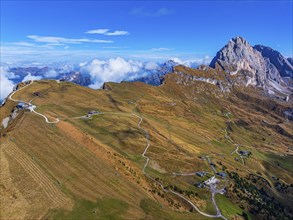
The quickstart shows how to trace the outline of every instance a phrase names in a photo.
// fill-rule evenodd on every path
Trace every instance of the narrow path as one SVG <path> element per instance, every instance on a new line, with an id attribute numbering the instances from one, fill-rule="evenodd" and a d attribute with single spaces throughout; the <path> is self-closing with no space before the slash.
<path id="1" fill-rule="evenodd" d="M 46 123 L 50 123 L 48 124 L 52 123 L 56 123 L 60 121 L 57 117 L 55 121 L 49 121 L 48 118 L 44 115 L 38 112 L 37 113 L 34 109 L 30 110 L 36 114 L 40 115 L 41 116 L 45 119 Z"/>
<path id="2" fill-rule="evenodd" d="M 236 152 L 238 152 L 239 146 L 238 144 L 235 144 L 236 148 L 235 150 L 231 152 L 231 155 L 235 153 Z"/>
<path id="3" fill-rule="evenodd" d="M 146 177 L 147 177 L 158 184 L 162 189 L 164 192 L 171 193 L 179 197 L 188 203 L 198 212 L 203 215 L 207 217 L 214 218 L 221 218 L 225 220 L 227 220 L 221 213 L 218 207 L 214 198 L 216 192 L 212 191 L 212 200 L 216 210 L 217 214 L 215 215 L 208 214 L 204 212 L 203 212 L 191 201 L 179 193 L 169 189 L 165 189 L 163 185 L 163 184 L 156 180 L 154 178 L 147 174 L 145 170 L 150 160 L 150 159 L 146 154 L 150 146 L 149 135 L 147 131 L 145 129 L 141 128 L 141 124 L 143 120 L 143 119 L 141 116 L 137 115 L 134 113 L 131 114 L 140 119 L 137 126 L 140 129 L 145 133 L 145 135 L 147 142 L 146 147 L 142 154 L 142 155 L 146 160 L 146 161 L 142 170 Z"/>
<path id="4" fill-rule="evenodd" d="M 146 174 L 145 170 L 149 162 L 150 158 L 145 155 L 147 151 L 150 146 L 149 135 L 147 131 L 145 129 L 141 128 L 140 124 L 142 123 L 143 119 L 143 118 L 138 115 L 137 115 L 133 113 L 131 114 L 134 115 L 134 116 L 139 118 L 141 120 L 138 123 L 138 128 L 142 130 L 145 134 L 146 139 L 147 143 L 146 147 L 143 153 L 142 154 L 142 158 L 143 156 L 146 160 L 146 163 L 144 165 L 143 170 L 142 170 L 144 174 Z"/>
<path id="5" fill-rule="evenodd" d="M 239 144 L 235 144 L 236 148 L 235 150 L 231 152 L 231 155 L 235 153 L 240 156 L 241 160 L 243 165 L 245 166 L 245 162 L 243 156 L 238 152 L 239 148 Z"/>
<path id="6" fill-rule="evenodd" d="M 177 192 L 174 191 L 169 189 L 165 189 L 163 185 L 163 184 L 156 180 L 148 174 L 146 173 L 146 169 L 150 160 L 150 159 L 146 154 L 150 146 L 150 144 L 149 135 L 147 131 L 141 127 L 141 122 L 142 124 L 143 118 L 133 112 L 132 111 L 132 115 L 140 119 L 137 125 L 139 129 L 143 131 L 145 133 L 145 137 L 147 142 L 146 146 L 142 154 L 142 157 L 146 159 L 146 161 L 144 165 L 142 170 L 145 176 L 155 182 L 161 187 L 164 192 L 171 193 L 179 197 L 185 201 L 189 204 L 198 212 L 204 216 L 212 218 L 221 218 L 225 220 L 227 219 L 221 214 L 221 213 L 218 207 L 214 198 L 216 192 L 212 190 L 212 200 L 217 213 L 216 215 L 207 214 L 207 213 L 201 211 L 195 204 L 185 197 Z M 31 112 L 33 112 L 41 116 L 45 119 L 46 123 L 57 123 L 60 121 L 57 117 L 55 121 L 52 121 L 54 122 L 48 120 L 48 118 L 44 115 L 34 110 L 36 107 L 31 104 L 31 102 L 25 102 L 26 104 L 31 105 L 33 106 L 29 108 Z M 52 197 L 48 191 L 52 190 L 52 185 L 48 185 L 48 181 L 44 182 L 42 182 L 44 187 L 47 191 L 48 196 L 52 198 Z M 21 90 L 32 84 L 34 82 L 31 82 L 31 83 L 11 93 L 9 97 L 10 100 L 17 102 L 19 101 L 12 98 L 12 97 L 16 92 Z M 37 175 L 33 175 L 33 171 L 31 175 L 35 178 L 40 179 L 38 178 L 42 175 L 39 173 L 34 173 Z M 88 115 L 83 115 L 85 116 L 75 117 L 76 119 L 83 118 L 89 118 Z M 19 157 L 19 162 L 24 166 L 26 166 Z M 62 201 L 63 200 L 64 202 L 64 198 L 58 198 L 58 203 Z M 98 114 L 107 114 L 109 113 L 102 112 Z M 135 108 L 137 105 L 137 103 L 135 103 Z M 54 192 L 57 189 L 53 189 Z M 33 163 L 34 167 L 36 166 Z M 213 171 L 215 171 L 214 169 L 213 167 Z M 210 162 L 209 158 L 208 159 Z"/>
<path id="7" fill-rule="evenodd" d="M 12 98 L 12 97 L 16 92 L 21 90 L 25 88 L 33 83 L 33 80 L 32 82 L 19 89 L 14 91 L 10 94 L 8 98 L 13 101 L 18 102 L 21 100 L 16 100 Z"/>
<path id="8" fill-rule="evenodd" d="M 214 166 L 213 166 L 211 161 L 209 157 L 207 156 L 204 157 L 207 159 L 207 160 L 214 174 L 218 172 L 217 171 Z"/>
<path id="9" fill-rule="evenodd" d="M 236 149 L 235 150 L 231 152 L 231 155 L 236 152 L 236 154 L 238 154 L 240 156 L 243 166 L 245 166 L 245 162 L 243 156 L 238 152 L 239 146 L 239 144 L 235 143 L 228 134 L 227 132 L 228 126 L 227 126 L 225 130 L 225 137 L 230 143 L 235 145 L 236 147 Z M 231 119 L 229 115 L 231 113 L 229 112 L 226 114 L 225 115 L 229 120 L 230 123 L 231 121 Z"/>

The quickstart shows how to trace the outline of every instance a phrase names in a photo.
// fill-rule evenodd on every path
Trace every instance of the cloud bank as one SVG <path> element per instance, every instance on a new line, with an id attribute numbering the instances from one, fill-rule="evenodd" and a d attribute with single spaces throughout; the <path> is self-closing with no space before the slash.
<path id="1" fill-rule="evenodd" d="M 161 74 L 163 69 L 165 69 L 165 65 L 163 61 L 158 62 L 150 61 L 143 61 L 121 58 L 123 57 L 115 57 L 117 58 L 101 59 L 95 59 L 77 64 L 59 63 L 47 65 L 45 66 L 38 63 L 38 65 L 32 63 L 22 64 L 22 67 L 18 67 L 10 64 L 8 67 L 1 67 L 1 94 L 0 99 L 4 99 L 12 90 L 14 85 L 22 81 L 30 80 L 51 79 L 60 79 L 66 77 L 69 79 L 74 78 L 72 74 L 81 74 L 77 77 L 82 77 L 80 81 L 86 81 L 86 85 L 94 89 L 100 89 L 104 82 L 112 82 L 131 81 L 143 77 L 149 76 L 153 74 Z M 201 58 L 184 60 L 176 57 L 170 58 L 176 63 L 191 67 L 195 67 L 201 64 L 205 64 L 210 61 L 210 57 L 206 56 L 207 57 Z M 14 67 L 16 68 L 9 68 Z"/>
<path id="2" fill-rule="evenodd" d="M 14 85 L 13 81 L 9 79 L 10 77 L 15 78 L 14 74 L 9 73 L 7 70 L 7 68 L 1 66 L 0 69 L 0 100 L 2 100 L 6 98 L 13 89 Z"/>
<path id="3" fill-rule="evenodd" d="M 137 61 L 130 60 L 126 60 L 120 57 L 112 58 L 107 60 L 103 60 L 95 59 L 85 64 L 82 64 L 80 70 L 83 73 L 88 73 L 92 79 L 92 83 L 89 87 L 96 89 L 101 87 L 104 82 L 119 82 L 125 79 L 129 78 L 133 78 L 137 77 L 145 65 L 144 63 Z"/>

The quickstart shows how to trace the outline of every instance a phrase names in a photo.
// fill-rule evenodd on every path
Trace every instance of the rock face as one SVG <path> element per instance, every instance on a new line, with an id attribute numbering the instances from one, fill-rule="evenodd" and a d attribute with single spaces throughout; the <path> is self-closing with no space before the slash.
<path id="1" fill-rule="evenodd" d="M 293 58 L 287 58 L 288 62 L 293 66 Z"/>
<path id="2" fill-rule="evenodd" d="M 232 39 L 219 51 L 209 65 L 214 68 L 219 68 L 223 70 L 232 75 L 236 74 L 240 71 L 244 72 L 246 79 L 246 84 L 259 85 L 264 85 L 266 78 L 272 78 L 279 81 L 276 67 L 271 66 L 268 61 L 264 59 L 260 52 L 254 49 L 246 40 L 241 37 L 237 37 Z"/>
<path id="3" fill-rule="evenodd" d="M 255 45 L 254 48 L 255 49 L 261 53 L 263 57 L 269 59 L 270 63 L 274 65 L 280 74 L 281 77 L 293 77 L 293 67 L 289 60 L 286 59 L 281 53 L 277 51 L 272 49 L 272 48 L 261 45 Z"/>
<path id="4" fill-rule="evenodd" d="M 293 72 L 293 68 L 289 61 L 284 58 L 280 53 L 267 47 L 259 45 L 252 47 L 247 41 L 241 37 L 237 37 L 230 40 L 216 55 L 210 63 L 210 67 L 224 71 L 231 75 L 235 75 L 242 79 L 242 84 L 246 86 L 251 85 L 261 87 L 270 94 L 280 94 L 285 97 L 292 94 L 292 89 L 291 84 Z"/>

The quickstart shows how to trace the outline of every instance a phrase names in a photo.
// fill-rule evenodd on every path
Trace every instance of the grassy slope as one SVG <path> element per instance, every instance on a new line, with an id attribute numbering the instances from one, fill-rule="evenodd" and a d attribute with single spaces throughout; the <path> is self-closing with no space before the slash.
<path id="1" fill-rule="evenodd" d="M 232 97 L 240 105 L 231 105 L 229 99 L 221 98 L 221 103 L 217 94 L 209 91 L 217 90 L 213 86 L 198 82 L 195 86 L 184 86 L 176 84 L 173 75 L 169 75 L 165 85 L 157 87 L 136 83 L 109 84 L 110 91 L 97 91 L 69 83 L 37 82 L 21 91 L 14 96 L 27 101 L 33 99 L 33 103 L 38 106 L 37 111 L 44 113 L 50 118 L 58 117 L 64 121 L 57 124 L 46 124 L 42 118 L 34 114 L 26 113 L 14 129 L 3 140 L 1 150 L 6 151 L 5 143 L 12 140 L 55 185 L 72 201 L 73 207 L 48 207 L 43 210 L 51 210 L 45 215 L 49 218 L 63 219 L 87 215 L 88 219 L 118 218 L 165 218 L 184 219 L 196 217 L 203 218 L 198 213 L 191 214 L 172 211 L 168 206 L 168 198 L 176 201 L 171 195 L 165 195 L 163 199 L 157 195 L 159 189 L 146 179 L 141 172 L 144 161 L 140 155 L 145 147 L 144 134 L 137 127 L 138 119 L 130 115 L 133 110 L 144 117 L 142 125 L 150 134 L 151 146 L 148 152 L 152 162 L 147 169 L 153 176 L 161 178 L 165 185 L 176 185 L 182 189 L 192 190 L 200 195 L 192 198 L 201 208 L 209 213 L 213 212 L 209 193 L 191 186 L 197 179 L 172 178 L 171 172 L 187 172 L 210 169 L 208 164 L 197 157 L 208 154 L 214 162 L 222 162 L 228 169 L 234 171 L 236 166 L 240 174 L 245 175 L 249 172 L 262 172 L 269 180 L 270 176 L 261 169 L 272 161 L 281 161 L 284 181 L 292 183 L 292 169 L 275 156 L 287 150 L 281 146 L 290 143 L 290 139 L 260 125 L 262 117 L 276 124 L 276 119 L 270 116 L 264 116 L 254 110 L 249 109 L 244 102 Z M 236 147 L 225 140 L 224 135 L 227 119 L 223 114 L 228 112 L 232 112 L 232 131 L 228 131 L 232 139 L 252 151 L 252 158 L 246 159 L 247 167 L 235 161 L 235 155 L 229 155 Z M 27 189 L 39 183 L 24 173 L 27 179 L 26 184 L 22 186 L 22 179 L 13 178 L 9 184 L 17 189 L 26 200 L 36 202 L 47 197 L 44 192 L 36 196 L 33 189 L 26 193 Z M 239 209 L 225 198 L 219 197 L 228 207 L 221 205 L 223 213 L 231 216 L 239 214 Z M 73 117 L 84 115 L 91 110 L 120 113 L 99 115 L 90 120 L 74 119 Z M 14 161 L 11 157 L 7 156 L 10 174 L 14 176 L 17 170 L 26 169 Z M 248 122 L 248 126 L 242 127 L 235 122 L 240 118 Z M 0 110 L 8 112 L 12 106 L 8 105 Z M 34 98 L 33 92 L 40 92 L 41 97 Z M 276 170 L 270 169 L 271 174 L 279 175 Z M 268 136 L 268 131 L 274 135 L 273 139 Z M 31 216 L 27 207 L 26 216 Z M 137 103 L 136 109 L 132 101 Z M 286 128 L 293 129 L 290 124 Z M 181 206 L 180 210 L 184 209 L 180 200 Z M 43 207 L 50 203 L 43 203 Z M 216 167 L 221 171 L 221 166 Z M 161 205 L 157 205 L 156 199 Z M 39 217 L 45 214 L 39 213 Z"/>

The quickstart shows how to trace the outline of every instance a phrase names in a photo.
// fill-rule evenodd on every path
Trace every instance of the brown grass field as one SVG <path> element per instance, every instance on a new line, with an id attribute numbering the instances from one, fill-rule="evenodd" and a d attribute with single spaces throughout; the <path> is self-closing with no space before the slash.
<path id="1" fill-rule="evenodd" d="M 95 90 L 65 82 L 59 83 L 52 81 L 37 81 L 15 94 L 12 98 L 30 102 L 37 106 L 36 111 L 46 115 L 51 121 L 58 117 L 61 122 L 54 124 L 46 124 L 44 118 L 25 110 L 5 129 L 1 129 L 1 181 L 0 185 L 1 209 L 1 219 L 189 219 L 206 219 L 196 211 L 190 212 L 190 206 L 174 195 L 164 193 L 158 185 L 144 176 L 142 170 L 145 160 L 141 155 L 146 145 L 145 133 L 136 126 L 139 120 L 130 113 L 134 112 L 144 119 L 141 125 L 150 135 L 150 147 L 147 153 L 151 160 L 146 170 L 151 176 L 159 179 L 166 187 L 171 185 L 197 193 L 188 197 L 201 209 L 208 213 L 215 214 L 209 190 L 193 187 L 194 182 L 202 181 L 201 177 L 191 176 L 185 177 L 173 176 L 172 172 L 185 173 L 206 170 L 211 172 L 209 164 L 198 157 L 208 155 L 217 166 L 217 171 L 222 171 L 224 166 L 229 173 L 233 171 L 244 177 L 250 174 L 259 174 L 273 186 L 272 176 L 276 176 L 284 183 L 289 185 L 293 183 L 292 145 L 293 125 L 278 113 L 266 105 L 267 100 L 263 97 L 261 103 L 254 100 L 260 98 L 258 91 L 251 88 L 238 89 L 239 93 L 222 94 L 216 86 L 200 82 L 184 85 L 176 83 L 178 75 L 170 73 L 162 86 L 156 87 L 139 83 L 107 83 L 108 90 Z M 242 210 L 246 210 L 246 206 L 240 209 L 236 197 L 227 198 L 219 196 L 220 209 L 230 219 L 241 219 Z M 251 151 L 252 155 L 244 159 L 245 164 L 235 160 L 236 154 L 230 155 L 236 147 L 225 138 L 226 127 L 230 138 L 241 146 L 240 149 Z M 293 197 L 291 193 L 282 193 L 273 188 L 267 190 L 269 194 L 277 198 L 283 204 L 287 204 Z M 9 101 L 0 110 L 1 120 L 9 115 L 16 103 Z M 86 114 L 93 109 L 104 113 L 88 118 L 75 118 Z M 42 96 L 34 97 L 33 92 L 39 92 Z M 251 99 L 243 98 L 241 94 L 248 94 Z M 229 111 L 231 121 L 225 116 Z M 195 71 L 189 74 L 203 74 Z M 280 103 L 281 108 L 287 107 Z"/>

